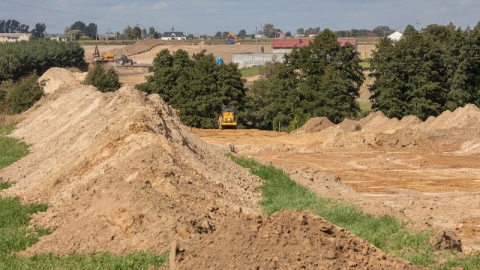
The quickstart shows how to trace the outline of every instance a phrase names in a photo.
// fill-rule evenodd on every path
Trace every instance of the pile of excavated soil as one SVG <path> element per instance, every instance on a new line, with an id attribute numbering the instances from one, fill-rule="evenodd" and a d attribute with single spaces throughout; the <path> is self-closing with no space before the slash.
<path id="1" fill-rule="evenodd" d="M 32 153 L 0 172 L 0 181 L 17 182 L 14 186 L 2 192 L 2 196 L 19 197 L 26 202 L 47 202 L 50 206 L 47 212 L 35 215 L 33 219 L 36 224 L 54 228 L 54 233 L 42 238 L 39 243 L 28 249 L 26 253 L 51 252 L 62 253 L 111 251 L 117 253 L 126 253 L 138 250 L 163 251 L 176 237 L 187 241 L 192 234 L 211 233 L 228 217 L 244 213 L 262 213 L 257 203 L 261 196 L 255 189 L 260 186 L 261 181 L 230 161 L 224 156 L 224 152 L 200 140 L 186 127 L 182 125 L 172 109 L 162 101 L 158 95 L 147 96 L 141 92 L 125 87 L 114 93 L 103 94 L 90 86 L 76 85 L 69 88 L 61 88 L 38 103 L 24 115 L 25 119 L 12 134 L 32 145 Z"/>
<path id="2" fill-rule="evenodd" d="M 67 85 L 72 85 L 80 83 L 85 77 L 87 73 L 76 72 L 72 72 L 67 69 L 54 67 L 55 68 L 51 68 L 40 77 L 38 81 L 40 82 L 44 81 L 44 93 L 51 94 L 62 86 Z"/>
<path id="3" fill-rule="evenodd" d="M 180 247 L 176 250 L 181 252 L 177 260 L 182 269 L 425 269 L 403 260 L 390 258 L 385 253 L 364 240 L 341 228 L 337 227 L 320 217 L 308 212 L 302 212 L 280 211 L 268 218 L 256 217 L 245 217 L 231 220 L 223 226 L 213 235 L 207 239 L 199 239 L 199 244 L 184 248 Z"/>
<path id="4" fill-rule="evenodd" d="M 370 114 L 366 117 L 357 121 L 348 119 L 337 125 L 328 126 L 324 128 L 311 129 L 309 133 L 319 133 L 325 135 L 325 140 L 321 142 L 322 147 L 327 148 L 364 149 L 380 148 L 385 150 L 389 149 L 408 148 L 413 148 L 428 151 L 456 151 L 460 153 L 480 153 L 480 140 L 478 137 L 480 130 L 480 109 L 474 105 L 469 104 L 464 107 L 460 107 L 453 112 L 446 111 L 436 117 L 430 117 L 424 122 L 413 116 L 407 116 L 399 120 L 396 118 L 388 118 L 381 112 L 375 112 Z M 296 135 L 307 133 L 298 130 L 292 133 Z M 318 122 L 319 117 L 308 120 Z"/>
<path id="5" fill-rule="evenodd" d="M 173 246 L 172 264 L 177 263 L 183 269 L 214 267 L 219 268 L 269 268 L 275 266 L 282 268 L 374 268 L 417 269 L 407 262 L 390 258 L 372 245 L 308 212 L 280 212 L 267 219 L 258 204 L 261 196 L 257 190 L 262 181 L 229 160 L 220 149 L 201 140 L 182 124 L 172 108 L 163 102 L 159 95 L 150 95 L 125 87 L 114 93 L 102 93 L 90 86 L 74 85 L 61 87 L 43 99 L 23 115 L 24 119 L 12 135 L 31 145 L 32 153 L 8 167 L 0 171 L 0 181 L 16 182 L 14 186 L 0 193 L 1 197 L 19 197 L 25 202 L 46 202 L 51 207 L 45 212 L 34 215 L 32 221 L 35 225 L 53 227 L 53 233 L 42 237 L 39 242 L 25 251 L 26 255 L 49 252 L 57 254 L 109 252 L 124 254 L 136 251 L 164 252 Z"/>
<path id="6" fill-rule="evenodd" d="M 305 134 L 319 132 L 329 127 L 334 126 L 335 126 L 328 118 L 324 117 L 314 117 L 309 119 L 306 123 L 299 128 L 292 132 L 294 134 Z"/>

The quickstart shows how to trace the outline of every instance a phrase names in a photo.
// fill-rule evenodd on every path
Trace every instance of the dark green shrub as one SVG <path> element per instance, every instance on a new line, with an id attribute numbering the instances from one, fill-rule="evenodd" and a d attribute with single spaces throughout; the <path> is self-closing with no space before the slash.
<path id="1" fill-rule="evenodd" d="M 96 87 L 99 91 L 104 92 L 113 92 L 119 89 L 121 86 L 118 73 L 115 69 L 111 68 L 106 70 L 100 65 L 95 65 L 88 73 L 85 79 L 82 83 L 86 85 L 92 85 Z"/>
<path id="2" fill-rule="evenodd" d="M 44 93 L 43 88 L 43 84 L 38 82 L 39 77 L 34 70 L 32 74 L 25 77 L 21 79 L 16 83 L 12 85 L 11 82 L 7 83 L 2 83 L 2 85 L 9 85 L 12 87 L 6 88 L 4 100 L 4 105 L 8 114 L 16 114 L 21 113 L 27 110 L 32 106 L 42 97 Z"/>
<path id="3" fill-rule="evenodd" d="M 42 39 L 25 42 L 7 43 L 0 43 L 0 81 L 9 80 L 16 80 L 21 77 L 29 74 L 36 70 L 38 75 L 41 75 L 52 67 L 81 67 L 85 64 L 84 57 L 84 50 L 77 42 L 60 42 Z"/>

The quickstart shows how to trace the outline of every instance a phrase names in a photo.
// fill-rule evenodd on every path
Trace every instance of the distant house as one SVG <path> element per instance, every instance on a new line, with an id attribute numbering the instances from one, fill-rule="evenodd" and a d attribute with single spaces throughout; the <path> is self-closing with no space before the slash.
<path id="1" fill-rule="evenodd" d="M 368 32 L 370 33 L 367 33 L 366 37 L 369 38 L 374 38 L 379 36 L 377 34 L 373 32 Z"/>
<path id="2" fill-rule="evenodd" d="M 281 53 L 286 54 L 290 53 L 294 47 L 300 48 L 303 47 L 308 46 L 311 41 L 312 43 L 312 40 L 307 40 L 297 39 L 295 40 L 276 40 L 272 41 L 272 45 L 273 53 L 277 54 Z M 338 43 L 339 42 L 341 47 L 343 47 L 348 43 L 349 43 L 354 46 L 354 50 L 357 51 L 357 40 L 354 38 L 349 38 L 347 39 L 338 39 Z"/>
<path id="3" fill-rule="evenodd" d="M 98 39 L 101 40 L 114 40 L 116 39 L 116 35 L 117 34 L 109 32 L 111 33 L 102 34 L 98 34 Z"/>
<path id="4" fill-rule="evenodd" d="M 31 33 L 0 33 L 0 42 L 4 42 L 2 43 L 8 42 L 27 41 L 30 39 Z"/>
<path id="5" fill-rule="evenodd" d="M 395 32 L 388 36 L 388 38 L 392 40 L 393 41 L 399 41 L 403 36 L 403 34 L 398 31 L 395 31 Z"/>
<path id="6" fill-rule="evenodd" d="M 68 39 L 66 35 L 62 34 L 47 34 L 46 37 L 47 39 L 54 40 L 61 42 L 66 42 Z"/>
<path id="7" fill-rule="evenodd" d="M 163 40 L 186 40 L 186 36 L 184 36 L 183 32 L 164 32 L 164 33 L 161 38 Z"/>

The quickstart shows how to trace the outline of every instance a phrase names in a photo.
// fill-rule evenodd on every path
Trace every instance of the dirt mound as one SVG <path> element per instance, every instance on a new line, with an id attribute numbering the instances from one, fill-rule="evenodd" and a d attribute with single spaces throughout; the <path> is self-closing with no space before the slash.
<path id="1" fill-rule="evenodd" d="M 45 225 L 55 229 L 52 234 L 44 237 L 34 246 L 28 249 L 26 253 L 53 252 L 61 254 L 76 252 L 104 252 L 125 253 L 140 250 L 164 251 L 174 239 L 187 240 L 194 234 L 211 233 L 228 218 L 243 213 L 262 213 L 257 203 L 261 196 L 255 189 L 261 185 L 261 181 L 227 159 L 222 151 L 204 142 L 191 133 L 190 129 L 182 125 L 172 109 L 162 101 L 158 95 L 148 95 L 125 86 L 115 93 L 102 93 L 90 86 L 78 85 L 59 89 L 38 103 L 24 115 L 25 119 L 12 134 L 32 145 L 32 153 L 0 172 L 0 180 L 16 182 L 14 186 L 0 193 L 3 196 L 21 197 L 25 202 L 47 202 L 50 206 L 48 211 L 34 216 L 33 221 L 38 225 Z"/>
<path id="2" fill-rule="evenodd" d="M 309 119 L 306 123 L 296 130 L 291 133 L 294 134 L 305 134 L 319 132 L 329 127 L 334 126 L 335 126 L 328 118 L 324 117 L 314 117 Z"/>
<path id="3" fill-rule="evenodd" d="M 160 45 L 164 44 L 167 42 L 157 39 L 144 39 L 146 40 L 141 40 L 130 46 L 126 46 L 108 51 L 107 53 L 113 53 L 117 56 L 123 55 L 130 56 L 142 53 L 149 51 L 153 48 Z"/>
<path id="4" fill-rule="evenodd" d="M 45 83 L 44 89 L 44 93 L 49 94 L 54 92 L 62 86 L 67 85 L 71 85 L 80 83 L 85 77 L 87 73 L 72 72 L 67 69 L 54 67 L 46 71 L 39 79 L 39 81 L 44 81 Z"/>
<path id="5" fill-rule="evenodd" d="M 388 118 L 381 112 L 375 112 L 358 121 L 347 119 L 333 128 L 325 129 L 315 127 L 308 130 L 313 133 L 322 133 L 324 140 L 319 143 L 324 147 L 329 148 L 362 149 L 367 149 L 371 148 L 382 149 L 414 148 L 427 151 L 444 151 L 457 152 L 462 154 L 469 153 L 480 153 L 480 138 L 477 137 L 480 130 L 480 109 L 474 105 L 469 104 L 464 107 L 459 108 L 453 112 L 446 111 L 436 117 L 430 117 L 424 122 L 414 116 L 407 116 L 399 120 L 396 118 Z M 327 120 L 317 118 L 309 119 L 314 123 L 323 123 Z M 299 135 L 306 133 L 302 129 L 306 130 L 305 126 L 292 134 Z"/>
<path id="6" fill-rule="evenodd" d="M 234 219 L 225 224 L 207 239 L 198 239 L 200 244 L 182 249 L 183 253 L 177 258 L 180 269 L 219 269 L 223 268 L 234 269 L 424 269 L 402 260 L 390 258 L 383 252 L 366 241 L 341 228 L 337 227 L 320 217 L 308 212 L 300 212 L 280 211 L 267 218 L 259 216 L 255 218 L 249 217 Z"/>

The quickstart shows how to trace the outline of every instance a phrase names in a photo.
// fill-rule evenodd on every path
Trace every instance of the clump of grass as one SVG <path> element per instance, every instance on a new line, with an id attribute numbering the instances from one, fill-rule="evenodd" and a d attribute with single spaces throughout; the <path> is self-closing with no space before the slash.
<path id="1" fill-rule="evenodd" d="M 375 216 L 363 213 L 360 209 L 354 206 L 338 203 L 333 200 L 321 198 L 307 188 L 288 178 L 283 171 L 272 166 L 262 165 L 254 160 L 237 157 L 229 154 L 229 158 L 243 167 L 250 169 L 251 173 L 260 177 L 265 181 L 261 188 L 264 198 L 261 203 L 268 215 L 284 209 L 291 210 L 308 210 L 328 220 L 338 226 L 345 228 L 351 232 L 387 252 L 410 261 L 414 264 L 441 269 L 450 269 L 454 266 L 460 266 L 466 269 L 480 269 L 470 267 L 474 265 L 480 265 L 480 254 L 462 258 L 455 256 L 455 252 L 445 251 L 440 254 L 435 252 L 429 241 L 434 232 L 430 231 L 418 233 L 410 233 L 406 227 L 408 225 L 388 216 Z M 445 258 L 449 256 L 448 263 L 440 266 L 437 258 Z"/>
<path id="2" fill-rule="evenodd" d="M 0 170 L 8 166 L 28 154 L 28 145 L 16 139 L 8 137 L 6 136 L 14 130 L 14 126 L 9 125 L 7 126 L 0 126 Z"/>
<path id="3" fill-rule="evenodd" d="M 50 229 L 36 228 L 29 228 L 29 219 L 32 214 L 41 211 L 46 211 L 48 205 L 42 204 L 38 204 L 22 205 L 19 199 L 10 199 L 0 199 L 0 258 L 8 255 L 12 253 L 24 250 L 38 241 L 39 237 L 50 233 Z"/>
<path id="4" fill-rule="evenodd" d="M 254 67 L 250 68 L 240 69 L 242 76 L 250 76 L 259 75 L 261 70 L 261 67 Z"/>

